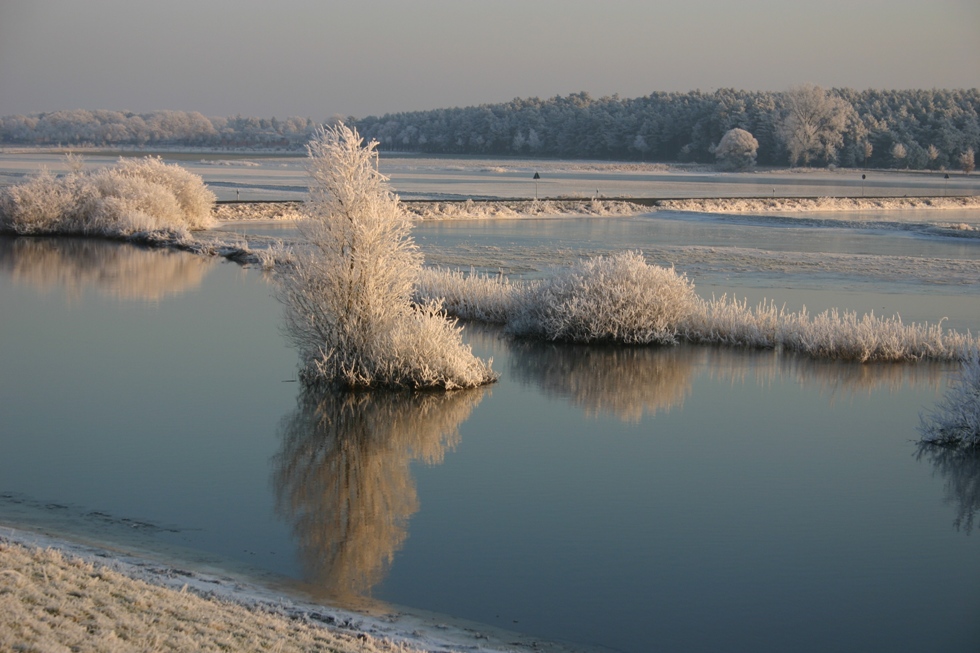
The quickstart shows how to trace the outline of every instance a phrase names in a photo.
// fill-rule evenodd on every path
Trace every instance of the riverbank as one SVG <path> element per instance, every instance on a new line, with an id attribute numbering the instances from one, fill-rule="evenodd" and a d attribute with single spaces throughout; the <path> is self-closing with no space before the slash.
<path id="1" fill-rule="evenodd" d="M 103 547 L 61 540 L 22 530 L 0 526 L 0 650 L 101 652 L 108 651 L 331 651 L 339 653 L 405 653 L 466 650 L 492 653 L 497 651 L 568 650 L 518 635 L 523 641 L 504 642 L 492 632 L 456 626 L 396 611 L 369 615 L 309 603 L 242 579 L 216 573 L 205 573 L 166 562 Z"/>

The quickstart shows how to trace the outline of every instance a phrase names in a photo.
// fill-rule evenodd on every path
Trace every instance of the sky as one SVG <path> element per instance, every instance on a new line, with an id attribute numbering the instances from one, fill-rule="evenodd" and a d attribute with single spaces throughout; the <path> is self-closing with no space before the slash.
<path id="1" fill-rule="evenodd" d="M 0 0 L 0 116 L 72 109 L 106 109 L 142 112 L 163 109 L 198 111 L 209 116 L 311 117 L 320 121 L 335 115 L 359 117 L 402 111 L 468 106 L 531 97 L 547 98 L 582 91 L 598 96 L 640 97 L 656 91 L 712 90 L 722 88 L 781 91 L 802 83 L 861 89 L 980 88 L 980 2 L 976 0 L 351 0 L 157 0 Z"/>

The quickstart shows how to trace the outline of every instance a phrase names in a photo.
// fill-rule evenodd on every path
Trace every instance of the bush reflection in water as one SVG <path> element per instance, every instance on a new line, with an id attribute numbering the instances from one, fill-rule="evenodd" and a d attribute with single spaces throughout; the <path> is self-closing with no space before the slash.
<path id="1" fill-rule="evenodd" d="M 142 248 L 129 244 L 92 239 L 33 237 L 0 237 L 0 267 L 15 283 L 27 285 L 42 291 L 60 287 L 71 300 L 79 300 L 87 290 L 92 289 L 113 299 L 155 301 L 200 287 L 213 262 L 207 258 L 183 252 Z"/>
<path id="2" fill-rule="evenodd" d="M 963 449 L 926 443 L 921 443 L 917 455 L 918 460 L 925 460 L 933 465 L 935 474 L 944 479 L 945 503 L 953 505 L 957 511 L 953 524 L 956 529 L 964 531 L 968 534 L 972 532 L 976 515 L 980 509 L 980 452 L 972 449 Z"/>
<path id="3" fill-rule="evenodd" d="M 274 461 L 273 479 L 279 515 L 291 525 L 298 547 L 301 564 L 313 595 L 347 601 L 366 594 L 381 580 L 406 538 L 408 518 L 420 508 L 409 464 L 416 460 L 432 465 L 442 463 L 446 452 L 459 442 L 459 428 L 488 391 L 477 389 L 456 392 L 301 392 L 296 410 L 284 418 L 281 427 L 281 449 Z"/>
<path id="4" fill-rule="evenodd" d="M 274 461 L 273 481 L 279 514 L 292 528 L 304 574 L 314 596 L 356 604 L 381 582 L 408 535 L 408 522 L 420 505 L 410 467 L 413 460 L 437 465 L 460 440 L 459 429 L 490 390 L 478 389 L 458 392 L 301 392 L 296 410 L 284 418 L 280 427 L 281 447 Z M 702 374 L 736 384 L 769 385 L 790 382 L 815 388 L 831 402 L 846 400 L 849 395 L 880 390 L 894 391 L 906 386 L 940 389 L 946 366 L 939 364 L 840 364 L 769 351 L 747 352 L 704 346 L 652 347 L 603 347 L 522 341 L 503 337 L 497 328 L 469 325 L 466 339 L 476 347 L 509 358 L 509 376 L 552 397 L 563 398 L 591 417 L 610 416 L 633 424 L 684 405 Z M 961 505 L 957 526 L 972 527 L 972 515 L 980 504 L 980 464 L 931 452 L 926 457 L 948 481 L 950 497 Z"/>

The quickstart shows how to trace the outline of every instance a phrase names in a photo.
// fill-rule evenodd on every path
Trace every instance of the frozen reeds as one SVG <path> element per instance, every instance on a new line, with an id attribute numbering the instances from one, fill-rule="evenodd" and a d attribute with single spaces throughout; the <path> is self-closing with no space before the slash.
<path id="1" fill-rule="evenodd" d="M 952 361 L 964 359 L 980 345 L 974 336 L 944 329 L 941 320 L 937 323 L 904 323 L 900 316 L 882 317 L 870 313 L 859 316 L 856 312 L 833 309 L 811 316 L 805 308 L 799 312 L 790 312 L 770 301 L 764 301 L 753 307 L 745 302 L 723 296 L 700 301 L 697 309 L 680 329 L 682 337 L 690 342 L 760 348 L 779 348 L 817 358 L 862 362 L 888 362 L 921 360 Z"/>
<path id="2" fill-rule="evenodd" d="M 423 260 L 410 234 L 412 224 L 377 168 L 376 142 L 364 147 L 357 132 L 341 124 L 319 130 L 309 144 L 310 198 L 306 205 L 311 218 L 298 224 L 305 244 L 295 252 L 293 265 L 281 274 L 278 297 L 285 307 L 286 334 L 299 350 L 304 364 L 300 375 L 305 382 L 355 388 L 377 386 L 450 389 L 476 386 L 496 380 L 489 364 L 477 359 L 463 342 L 455 321 L 448 319 L 437 300 L 413 304 L 412 296 Z"/>
<path id="3" fill-rule="evenodd" d="M 962 361 L 980 348 L 978 337 L 946 329 L 939 323 L 904 323 L 900 316 L 885 317 L 833 309 L 812 316 L 805 309 L 793 313 L 769 300 L 754 306 L 727 296 L 706 300 L 695 296 L 693 284 L 670 268 L 648 265 L 640 254 L 628 252 L 584 261 L 542 281 L 514 283 L 500 277 L 440 270 L 427 270 L 415 292 L 417 300 L 445 299 L 444 307 L 449 313 L 463 318 L 505 324 L 511 334 L 557 341 L 638 344 L 670 344 L 679 341 L 740 347 L 782 349 L 815 358 L 860 362 L 927 361 Z"/>
<path id="4" fill-rule="evenodd" d="M 468 274 L 461 271 L 438 268 L 425 268 L 420 271 L 414 293 L 415 300 L 420 303 L 441 299 L 443 309 L 449 314 L 461 319 L 477 321 L 492 324 L 506 324 L 514 310 L 519 293 L 526 283 L 512 283 L 501 274 L 493 276 L 479 273 L 471 269 Z"/>
<path id="5" fill-rule="evenodd" d="M 976 351 L 963 362 L 958 376 L 951 381 L 943 398 L 932 412 L 922 417 L 920 429 L 923 445 L 933 445 L 980 453 L 980 355 Z"/>
<path id="6" fill-rule="evenodd" d="M 23 235 L 84 235 L 122 238 L 151 233 L 184 234 L 189 230 L 202 229 L 211 225 L 211 212 L 216 197 L 205 187 L 201 178 L 176 165 L 165 164 L 159 158 L 147 157 L 142 159 L 120 159 L 116 165 L 88 173 L 76 170 L 63 177 L 56 177 L 45 171 L 25 182 L 5 189 L 0 195 L 0 231 Z"/>

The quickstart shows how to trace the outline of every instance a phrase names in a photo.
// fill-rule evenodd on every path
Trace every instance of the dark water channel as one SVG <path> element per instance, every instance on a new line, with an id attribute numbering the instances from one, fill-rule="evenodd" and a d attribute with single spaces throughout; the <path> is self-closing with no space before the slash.
<path id="1" fill-rule="evenodd" d="M 278 333 L 279 308 L 262 273 L 181 254 L 92 241 L 0 239 L 0 521 L 160 546 L 295 579 L 318 598 L 340 601 L 359 595 L 565 641 L 623 651 L 977 651 L 980 647 L 980 553 L 972 519 L 980 505 L 980 464 L 916 454 L 918 415 L 943 393 L 949 368 L 929 365 L 857 366 L 815 362 L 770 352 L 748 353 L 709 348 L 597 348 L 514 343 L 492 330 L 467 327 L 467 339 L 481 356 L 491 356 L 502 380 L 490 388 L 451 395 L 302 396 L 295 380 L 296 357 Z"/>

